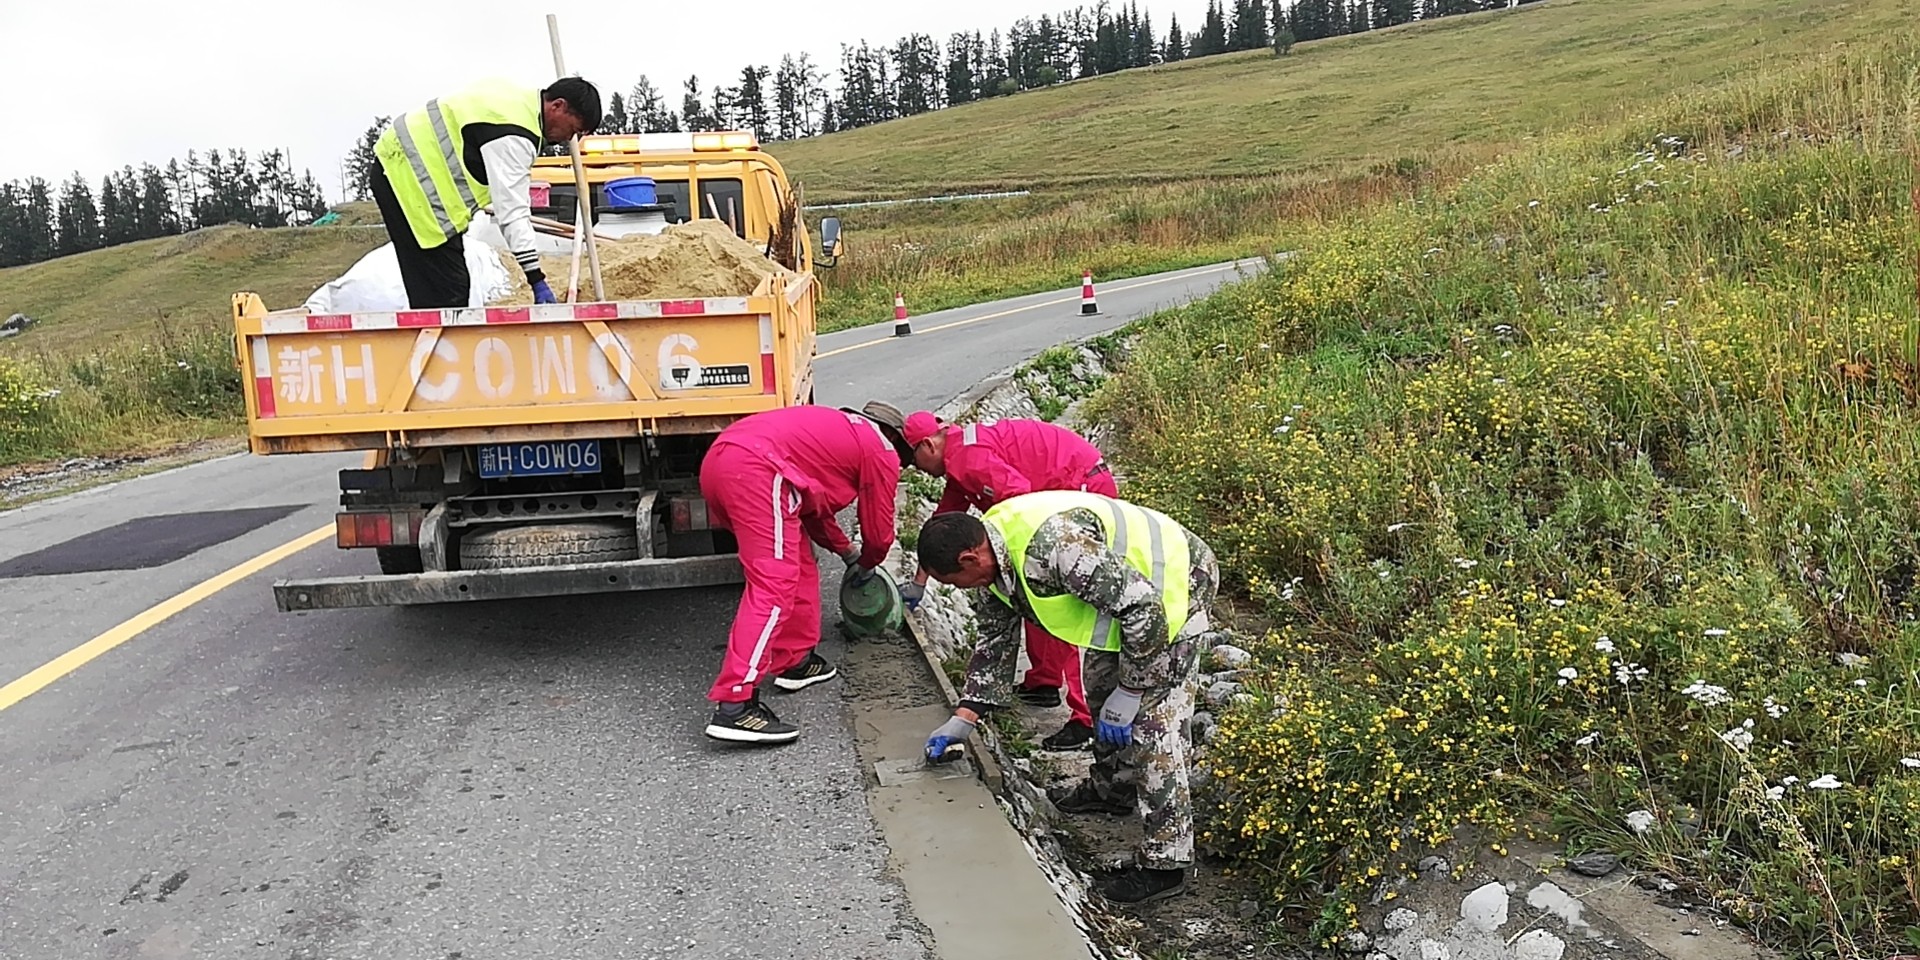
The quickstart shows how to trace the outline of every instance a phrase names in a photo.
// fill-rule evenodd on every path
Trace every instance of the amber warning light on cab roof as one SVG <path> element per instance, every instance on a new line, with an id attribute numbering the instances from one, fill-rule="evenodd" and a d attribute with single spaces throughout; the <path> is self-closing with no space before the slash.
<path id="1" fill-rule="evenodd" d="M 609 154 L 655 152 L 710 152 L 760 149 L 757 139 L 751 131 L 718 131 L 720 132 L 620 134 L 587 136 L 581 139 L 580 146 L 583 154 Z"/>

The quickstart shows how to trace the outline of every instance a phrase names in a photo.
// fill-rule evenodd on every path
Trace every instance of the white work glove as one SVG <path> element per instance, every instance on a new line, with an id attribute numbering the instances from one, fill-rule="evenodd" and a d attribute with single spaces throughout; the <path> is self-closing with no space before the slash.
<path id="1" fill-rule="evenodd" d="M 1142 694 L 1122 687 L 1114 690 L 1102 705 L 1096 727 L 1096 737 L 1101 743 L 1117 747 L 1125 747 L 1132 743 L 1132 729 L 1142 702 Z"/>

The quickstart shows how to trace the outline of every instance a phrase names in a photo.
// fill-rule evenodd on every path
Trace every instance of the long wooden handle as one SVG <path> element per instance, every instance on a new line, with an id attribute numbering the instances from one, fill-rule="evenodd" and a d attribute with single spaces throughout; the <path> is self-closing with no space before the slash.
<path id="1" fill-rule="evenodd" d="M 573 301 L 578 287 L 578 270 L 582 240 L 587 250 L 596 300 L 602 301 L 606 299 L 595 235 L 591 228 L 591 195 L 579 147 L 578 136 L 574 136 L 568 143 L 575 180 L 578 201 L 576 219 L 579 228 L 575 233 L 572 276 L 569 283 L 569 301 Z M 565 78 L 566 73 L 556 14 L 547 14 L 547 21 L 556 74 L 556 78 Z"/>

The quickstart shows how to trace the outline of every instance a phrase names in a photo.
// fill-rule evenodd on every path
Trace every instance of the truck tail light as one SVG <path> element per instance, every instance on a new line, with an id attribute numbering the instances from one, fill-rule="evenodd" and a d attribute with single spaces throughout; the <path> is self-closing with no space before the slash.
<path id="1" fill-rule="evenodd" d="M 336 543 L 339 548 L 362 548 L 418 545 L 419 529 L 424 519 L 424 512 L 419 511 L 345 512 L 336 514 Z"/>
<path id="2" fill-rule="evenodd" d="M 688 533 L 710 530 L 710 526 L 707 505 L 702 497 L 680 497 L 669 500 L 670 525 L 672 533 Z"/>

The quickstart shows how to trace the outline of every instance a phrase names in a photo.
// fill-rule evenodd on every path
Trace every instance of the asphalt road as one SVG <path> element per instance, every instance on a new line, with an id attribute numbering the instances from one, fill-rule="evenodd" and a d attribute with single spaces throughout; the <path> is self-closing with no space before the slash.
<path id="1" fill-rule="evenodd" d="M 806 733 L 797 745 L 769 752 L 722 748 L 699 734 L 737 588 L 441 607 L 277 613 L 270 593 L 272 579 L 369 572 L 373 558 L 320 543 L 244 577 L 154 624 L 153 606 L 328 523 L 336 500 L 334 471 L 359 457 L 226 458 L 0 514 L 0 685 L 21 678 L 113 629 L 136 634 L 66 673 L 0 713 L 0 958 L 707 958 L 920 958 L 934 955 L 896 880 L 868 809 L 839 682 L 774 701 Z M 892 339 L 890 323 L 821 338 L 817 400 L 845 406 L 880 397 L 910 409 L 933 406 L 1053 343 L 1109 329 L 1234 279 L 1233 268 L 1207 268 L 1103 285 L 1100 316 L 1080 317 L 1077 289 L 914 318 L 914 336 Z"/>

